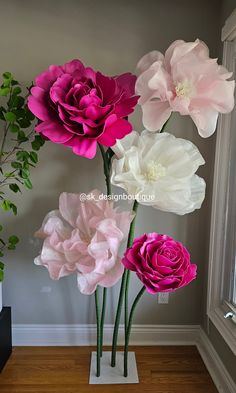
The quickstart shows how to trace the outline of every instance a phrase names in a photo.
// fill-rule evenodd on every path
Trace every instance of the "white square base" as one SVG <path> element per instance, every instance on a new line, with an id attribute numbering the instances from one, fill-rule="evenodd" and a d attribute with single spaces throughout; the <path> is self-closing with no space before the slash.
<path id="1" fill-rule="evenodd" d="M 116 359 L 116 367 L 110 367 L 111 357 L 111 352 L 103 352 L 103 355 L 101 359 L 101 373 L 100 377 L 96 377 L 96 356 L 97 356 L 96 352 L 92 352 L 91 357 L 90 376 L 89 380 L 89 384 L 132 384 L 139 383 L 135 354 L 134 352 L 128 352 L 128 377 L 123 377 L 123 352 L 117 352 Z"/>

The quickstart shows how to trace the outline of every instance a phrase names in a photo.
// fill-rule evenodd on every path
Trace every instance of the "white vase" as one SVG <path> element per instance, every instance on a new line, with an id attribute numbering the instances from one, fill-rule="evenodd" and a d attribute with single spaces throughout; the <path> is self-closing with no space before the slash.
<path id="1" fill-rule="evenodd" d="M 2 302 L 2 282 L 0 282 L 0 313 L 2 310 L 2 305 L 3 307 Z"/>

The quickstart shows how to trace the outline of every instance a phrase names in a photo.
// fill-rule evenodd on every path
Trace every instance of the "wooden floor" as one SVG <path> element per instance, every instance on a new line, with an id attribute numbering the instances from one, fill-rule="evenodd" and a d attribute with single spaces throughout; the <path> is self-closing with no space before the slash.
<path id="1" fill-rule="evenodd" d="M 85 347 L 20 347 L 14 348 L 13 353 L 8 363 L 3 371 L 0 375 L 0 393 L 88 393 L 92 392 L 104 393 L 108 392 L 117 393 L 121 393 L 125 390 L 130 393 L 143 393 L 147 392 L 158 393 L 218 393 L 208 373 L 196 348 L 191 346 L 185 347 L 161 346 L 163 347 L 131 347 L 136 353 L 140 383 L 129 385 L 88 385 L 88 378 L 91 348 Z"/>

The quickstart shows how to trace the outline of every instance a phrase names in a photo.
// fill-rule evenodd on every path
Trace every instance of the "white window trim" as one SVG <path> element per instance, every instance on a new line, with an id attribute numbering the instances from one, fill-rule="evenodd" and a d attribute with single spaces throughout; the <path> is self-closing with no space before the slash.
<path id="1" fill-rule="evenodd" d="M 236 324 L 230 319 L 225 319 L 223 314 L 230 309 L 226 301 L 222 306 L 221 297 L 221 292 L 223 285 L 223 265 L 226 242 L 225 229 L 227 225 L 226 221 L 228 205 L 228 184 L 229 162 L 230 134 L 231 115 L 221 115 L 217 132 L 216 149 L 214 178 L 213 189 L 211 225 L 209 260 L 208 287 L 207 310 L 208 317 L 215 326 L 236 356 Z M 231 56 L 232 41 L 236 38 L 236 8 L 227 20 L 222 30 L 222 41 L 224 42 L 223 63 L 228 69 L 232 69 Z"/>

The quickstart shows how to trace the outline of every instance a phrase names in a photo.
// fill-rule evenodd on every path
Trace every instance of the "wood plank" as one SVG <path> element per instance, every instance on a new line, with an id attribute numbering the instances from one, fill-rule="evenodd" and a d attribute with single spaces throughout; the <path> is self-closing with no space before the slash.
<path id="1" fill-rule="evenodd" d="M 87 347 L 16 347 L 7 365 L 0 376 L 0 393 L 104 393 L 121 393 L 124 388 L 124 385 L 92 385 L 88 385 L 88 378 L 91 352 L 95 348 Z M 155 346 L 153 347 L 131 347 L 130 349 L 136 352 L 137 363 L 139 372 L 140 384 L 127 386 L 129 393 L 149 393 L 153 392 L 164 393 L 218 393 L 205 366 L 196 348 L 189 346 Z"/>

